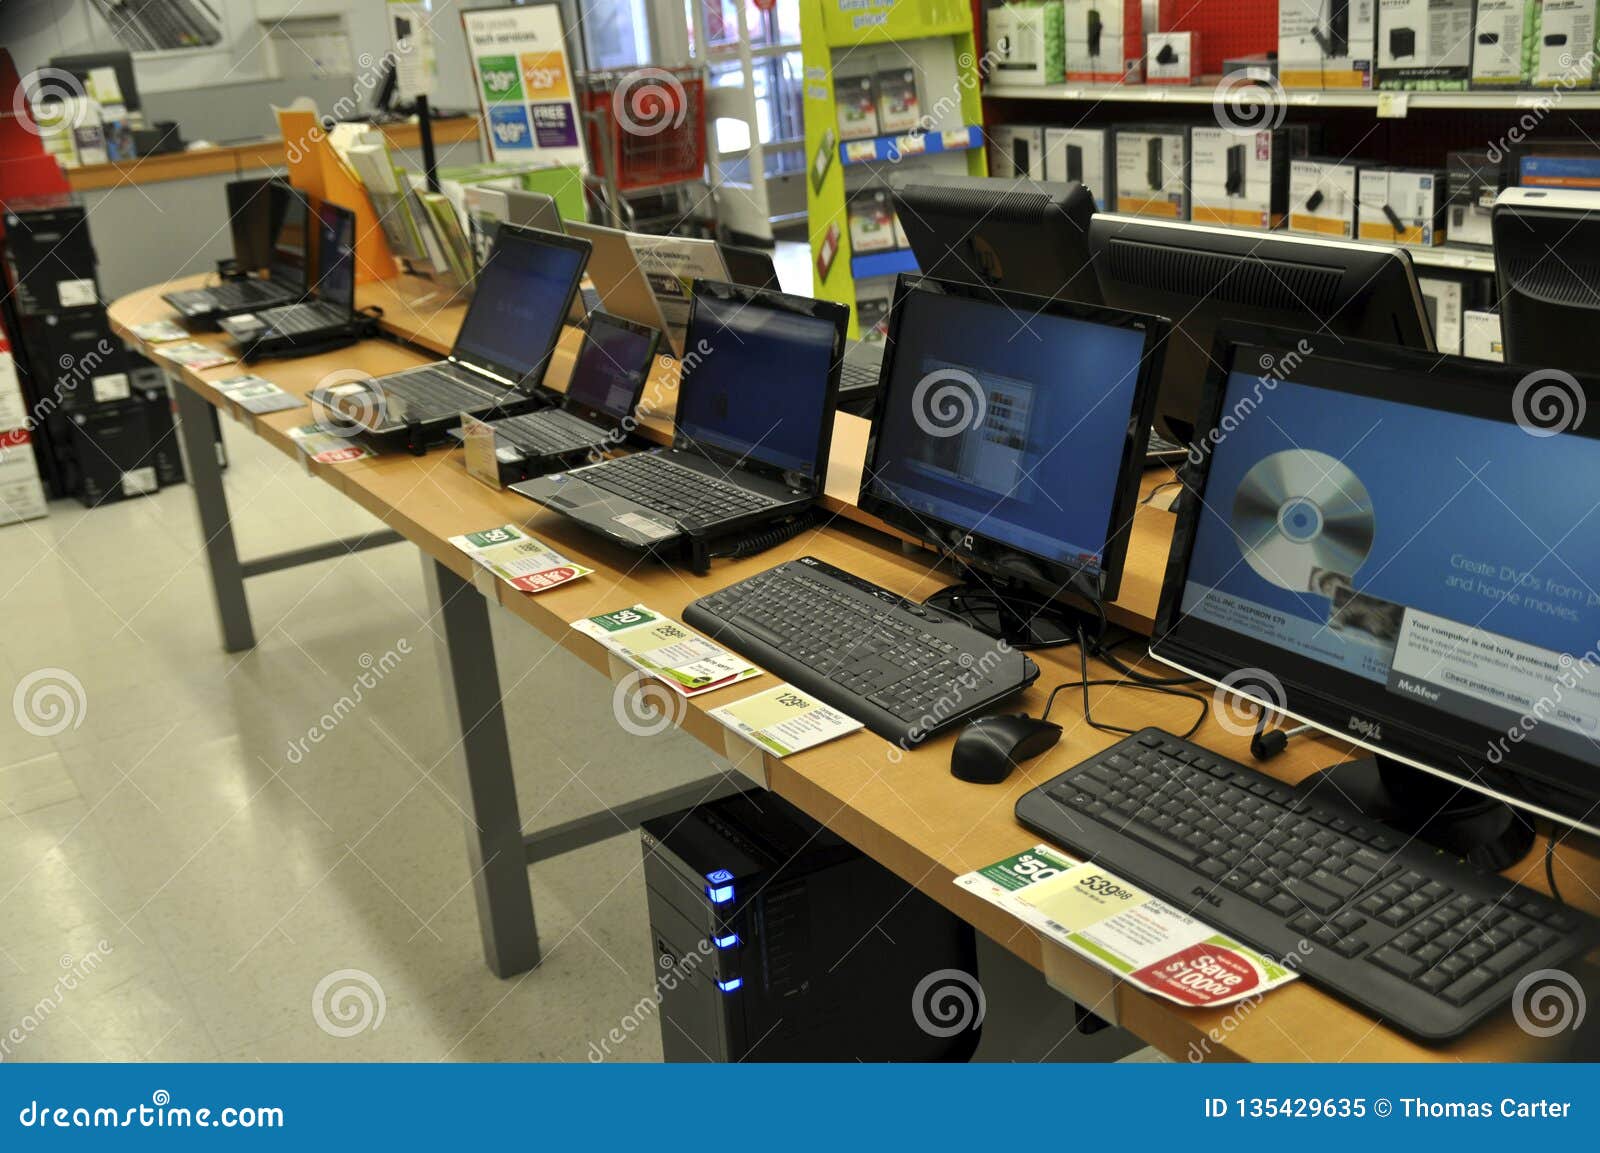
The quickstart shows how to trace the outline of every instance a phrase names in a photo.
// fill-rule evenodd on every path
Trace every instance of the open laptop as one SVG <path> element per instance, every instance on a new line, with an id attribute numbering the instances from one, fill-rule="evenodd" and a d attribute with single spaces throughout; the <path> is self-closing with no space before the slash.
<path id="1" fill-rule="evenodd" d="M 705 541 L 785 520 L 809 507 L 824 487 L 848 312 L 842 304 L 710 281 L 695 280 L 686 342 L 697 352 L 682 363 L 673 447 L 614 459 L 512 485 L 514 490 L 621 544 L 672 559 L 690 537 Z"/>
<path id="2" fill-rule="evenodd" d="M 555 393 L 559 407 L 508 417 L 492 422 L 500 461 L 517 465 L 524 477 L 557 469 L 577 454 L 623 442 L 647 381 L 660 338 L 660 331 L 604 312 L 592 312 L 564 394 Z"/>
<path id="3" fill-rule="evenodd" d="M 674 355 L 682 356 L 686 343 L 681 336 L 687 317 L 687 294 L 678 278 L 662 274 L 655 286 L 637 256 L 628 231 L 569 220 L 566 231 L 591 241 L 592 251 L 588 272 L 597 294 L 599 308 L 616 315 L 661 329 Z M 691 255 L 694 267 L 713 269 L 719 282 L 730 280 L 716 241 L 681 237 L 651 238 L 668 240 L 674 248 Z"/>
<path id="4" fill-rule="evenodd" d="M 242 272 L 259 272 L 270 264 L 272 243 L 288 200 L 283 187 L 285 183 L 279 176 L 233 180 L 225 186 L 235 267 Z"/>
<path id="5" fill-rule="evenodd" d="M 463 202 L 468 222 L 471 245 L 477 266 L 481 268 L 492 242 L 495 225 L 501 222 L 559 233 L 565 231 L 558 205 L 552 196 L 523 189 L 494 187 L 490 185 L 466 185 L 463 189 Z"/>
<path id="6" fill-rule="evenodd" d="M 312 391 L 313 401 L 362 432 L 381 438 L 403 439 L 406 447 L 418 453 L 444 438 L 465 413 L 482 418 L 501 416 L 537 403 L 537 389 L 558 339 L 590 249 L 585 240 L 502 223 L 448 359 L 398 373 Z"/>
<path id="7" fill-rule="evenodd" d="M 316 205 L 317 236 L 315 276 L 306 300 L 220 319 L 220 327 L 252 356 L 268 356 L 320 347 L 353 334 L 355 315 L 355 217 L 351 211 L 324 201 Z"/>
<path id="8" fill-rule="evenodd" d="M 782 290 L 772 255 L 764 250 L 719 242 L 719 250 L 731 282 L 746 286 L 774 290 Z"/>
<path id="9" fill-rule="evenodd" d="M 266 275 L 262 278 L 248 277 L 203 288 L 163 294 L 163 299 L 188 321 L 213 325 L 225 316 L 300 300 L 305 294 L 309 259 L 310 211 L 306 195 L 286 184 L 276 183 L 268 194 L 283 197 L 281 218 L 273 241 Z"/>

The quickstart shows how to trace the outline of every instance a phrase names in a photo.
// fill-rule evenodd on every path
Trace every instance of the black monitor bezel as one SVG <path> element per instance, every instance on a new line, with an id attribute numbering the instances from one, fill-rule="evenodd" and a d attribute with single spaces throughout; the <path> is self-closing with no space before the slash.
<path id="1" fill-rule="evenodd" d="M 450 354 L 450 359 L 465 366 L 487 372 L 509 382 L 518 391 L 526 395 L 535 395 L 565 328 L 573 300 L 578 292 L 591 249 L 589 241 L 567 235 L 514 225 L 503 221 L 497 225 L 486 266 L 502 243 L 538 245 L 570 249 L 579 252 L 581 257 L 572 276 L 548 344 L 533 368 L 525 373 L 518 367 L 499 363 L 490 358 L 467 352 L 459 346 L 460 333 L 465 331 L 472 309 L 479 306 L 480 296 L 477 290 L 468 305 Z"/>
<path id="2" fill-rule="evenodd" d="M 313 276 L 312 206 L 310 197 L 287 182 L 278 182 L 273 185 L 273 193 L 280 197 L 275 213 L 276 221 L 269 249 L 268 278 L 275 283 L 296 289 L 303 297 Z M 279 248 L 279 240 L 289 221 L 291 208 L 297 203 L 304 211 L 305 242 L 299 274 L 298 283 L 291 283 L 286 271 L 276 259 Z"/>
<path id="3" fill-rule="evenodd" d="M 1505 740 L 1507 731 L 1413 704 L 1373 683 L 1184 615 L 1180 609 L 1200 516 L 1204 508 L 1211 453 L 1195 447 L 1183 470 L 1184 484 L 1175 508 L 1176 523 L 1149 650 L 1152 657 L 1217 685 L 1244 668 L 1269 672 L 1284 688 L 1282 712 L 1373 753 L 1570 822 L 1595 826 L 1594 806 L 1600 803 L 1600 763 L 1592 767 L 1545 747 Z M 1326 381 L 1314 375 L 1311 386 L 1515 424 L 1514 390 L 1530 367 L 1441 354 L 1269 326 L 1230 323 L 1219 326 L 1200 411 L 1201 427 L 1214 432 L 1223 416 L 1227 382 L 1236 361 L 1259 368 L 1269 354 L 1279 366 L 1291 355 L 1295 367 L 1280 378 L 1300 382 L 1307 362 L 1337 365 Z M 1600 439 L 1600 412 L 1590 411 L 1568 434 Z M 1580 378 L 1580 387 L 1600 391 L 1600 377 Z M 1499 763 L 1489 760 L 1489 747 L 1507 746 Z"/>
<path id="4" fill-rule="evenodd" d="M 807 478 L 747 454 L 734 453 L 716 446 L 699 444 L 681 432 L 674 420 L 674 450 L 694 452 L 728 469 L 737 468 L 774 480 L 817 497 L 826 488 L 829 459 L 837 410 L 838 394 L 851 310 L 841 303 L 718 281 L 694 278 L 691 288 L 691 306 L 684 339 L 684 356 L 679 362 L 681 368 L 678 401 L 680 410 L 684 390 L 692 388 L 693 367 L 682 367 L 691 355 L 708 355 L 697 351 L 704 338 L 695 341 L 701 296 L 715 296 L 722 300 L 743 302 L 747 306 L 771 308 L 833 323 L 834 329 L 818 446 L 811 477 Z M 751 387 L 759 387 L 759 382 L 751 381 Z"/>
<path id="5" fill-rule="evenodd" d="M 1118 479 L 1102 552 L 1096 590 L 1102 601 L 1114 600 L 1119 589 L 1137 504 L 1168 322 L 1163 318 L 1100 305 L 1001 291 L 982 285 L 903 274 L 897 280 L 866 451 L 858 507 L 943 552 L 959 563 L 1009 581 L 1019 581 L 1053 599 L 1066 589 L 1083 592 L 1077 583 L 1084 570 L 969 531 L 968 527 L 935 520 L 869 488 L 879 471 L 880 431 L 891 400 L 891 387 L 904 301 L 911 293 L 927 291 L 1009 309 L 1023 316 L 1048 315 L 1144 331 L 1145 341 L 1140 360 L 1141 367 L 1120 457 Z M 1006 557 L 1023 557 L 1045 575 L 1039 581 L 1004 563 Z"/>
<path id="6" fill-rule="evenodd" d="M 648 381 L 650 370 L 655 361 L 662 334 L 658 328 L 599 310 L 587 314 L 583 332 L 583 340 L 573 362 L 572 372 L 562 397 L 562 406 L 569 412 L 603 423 L 619 424 L 635 413 Z M 620 417 L 578 400 L 571 392 L 573 384 L 584 364 L 584 357 L 594 339 L 593 332 L 597 325 L 644 337 L 647 343 L 642 363 L 639 367 L 639 382 L 625 413 Z"/>
<path id="7" fill-rule="evenodd" d="M 308 292 L 318 300 L 332 305 L 347 313 L 353 313 L 354 307 L 357 256 L 355 230 L 356 226 L 355 213 L 330 201 L 324 200 L 316 203 L 313 210 L 318 222 L 316 268 L 316 279 Z M 336 236 L 344 235 L 348 237 L 350 268 L 349 291 L 345 299 L 334 299 L 327 291 L 326 283 L 331 265 L 323 250 L 326 242 L 321 230 L 329 225 L 322 218 L 324 213 L 333 213 L 332 230 Z"/>

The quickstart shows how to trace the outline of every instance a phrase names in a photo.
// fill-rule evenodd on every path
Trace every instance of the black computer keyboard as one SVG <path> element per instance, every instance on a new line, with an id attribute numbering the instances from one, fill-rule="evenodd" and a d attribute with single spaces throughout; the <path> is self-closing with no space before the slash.
<path id="1" fill-rule="evenodd" d="M 347 316 L 341 310 L 321 302 L 309 302 L 280 307 L 264 312 L 258 316 L 273 332 L 282 335 L 296 335 L 342 326 Z"/>
<path id="2" fill-rule="evenodd" d="M 684 620 L 802 690 L 847 713 L 884 738 L 908 748 L 1024 689 L 1038 676 L 1038 667 L 1025 655 L 951 617 L 906 600 L 885 589 L 809 557 L 780 565 L 690 604 Z"/>
<path id="3" fill-rule="evenodd" d="M 206 297 L 217 307 L 222 308 L 282 301 L 288 295 L 287 290 L 274 283 L 253 279 L 243 279 L 225 282 L 205 290 Z"/>
<path id="4" fill-rule="evenodd" d="M 404 402 L 410 419 L 419 420 L 440 419 L 456 415 L 463 411 L 480 411 L 503 398 L 487 389 L 468 382 L 445 369 L 430 366 L 382 379 L 377 384 L 385 395 L 394 397 Z M 516 395 L 508 390 L 505 399 Z"/>
<path id="5" fill-rule="evenodd" d="M 555 456 L 582 451 L 604 443 L 608 438 L 608 431 L 571 413 L 561 410 L 548 410 L 497 420 L 494 425 L 496 433 L 529 456 Z"/>
<path id="6" fill-rule="evenodd" d="M 629 499 L 676 521 L 716 523 L 777 506 L 780 501 L 678 464 L 655 452 L 644 452 L 605 462 L 581 473 L 582 479 L 598 488 Z"/>
<path id="7" fill-rule="evenodd" d="M 853 362 L 847 359 L 841 363 L 840 394 L 845 394 L 875 389 L 879 385 L 880 373 L 879 369 L 868 365 Z"/>
<path id="8" fill-rule="evenodd" d="M 1022 796 L 1015 816 L 1026 827 L 1275 957 L 1291 957 L 1306 977 L 1416 1036 L 1434 1040 L 1455 1036 L 1507 1002 L 1522 975 L 1567 962 L 1596 939 L 1593 919 L 1348 810 L 1292 790 L 1280 781 L 1153 727 L 1135 734 Z"/>

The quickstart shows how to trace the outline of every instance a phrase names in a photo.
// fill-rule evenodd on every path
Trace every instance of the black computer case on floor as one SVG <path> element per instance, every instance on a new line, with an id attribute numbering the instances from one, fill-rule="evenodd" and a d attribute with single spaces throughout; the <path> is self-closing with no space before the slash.
<path id="1" fill-rule="evenodd" d="M 976 954 L 972 927 L 774 794 L 756 789 L 644 823 L 642 834 L 663 1053 L 671 1061 L 957 1061 L 969 1059 L 980 1037 L 975 1016 L 956 1029 L 928 1003 L 936 985 L 959 982 L 976 1005 Z"/>

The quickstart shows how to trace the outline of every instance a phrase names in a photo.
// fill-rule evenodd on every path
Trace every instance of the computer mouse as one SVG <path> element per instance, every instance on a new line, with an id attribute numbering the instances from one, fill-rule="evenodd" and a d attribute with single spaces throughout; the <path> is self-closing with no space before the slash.
<path id="1" fill-rule="evenodd" d="M 1019 714 L 985 717 L 970 723 L 960 734 L 952 751 L 951 772 L 956 778 L 973 783 L 991 784 L 1000 783 L 1007 779 L 1017 764 L 1044 753 L 1058 742 L 1063 728 L 1055 723 Z"/>

